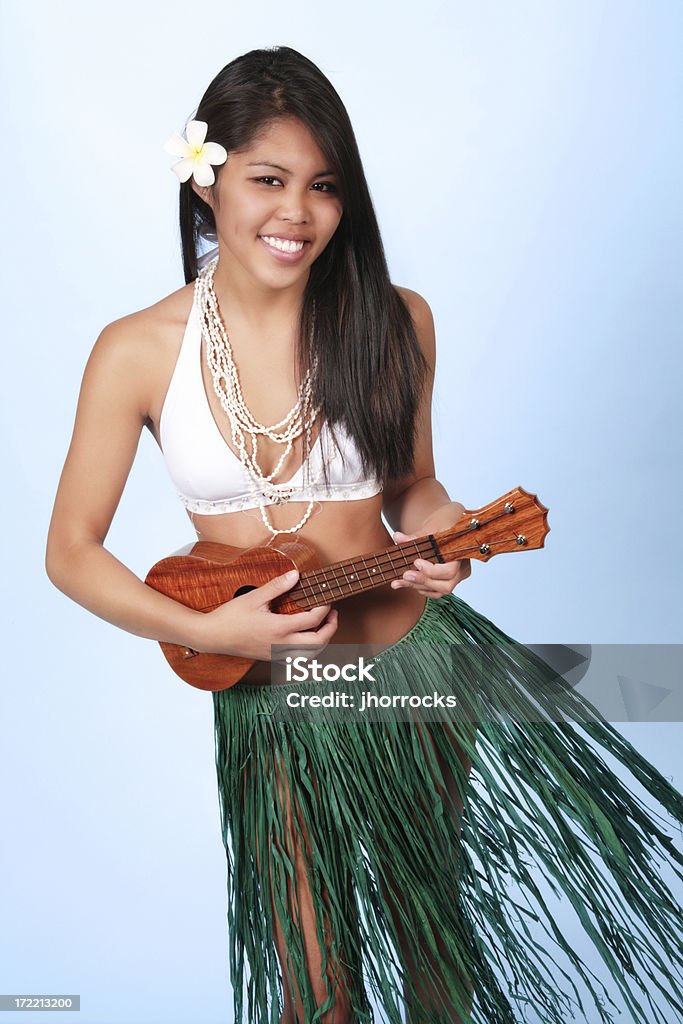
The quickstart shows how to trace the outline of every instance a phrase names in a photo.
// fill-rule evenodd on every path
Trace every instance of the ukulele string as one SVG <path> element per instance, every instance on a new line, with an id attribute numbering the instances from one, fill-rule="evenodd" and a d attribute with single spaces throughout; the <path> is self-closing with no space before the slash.
<path id="1" fill-rule="evenodd" d="M 344 595 L 344 587 L 348 588 L 350 593 L 373 589 L 377 582 L 377 571 L 382 582 L 387 582 L 385 576 L 388 570 L 394 570 L 413 564 L 406 552 L 412 549 L 411 557 L 434 555 L 434 545 L 428 538 L 397 544 L 395 548 L 385 549 L 376 554 L 360 556 L 357 560 L 346 561 L 319 568 L 306 573 L 296 586 L 307 598 L 320 594 L 328 594 L 339 590 L 339 596 Z M 458 552 L 458 557 L 464 558 L 481 548 L 481 542 L 474 542 Z M 450 533 L 448 540 L 450 542 L 473 532 L 470 525 L 461 530 Z M 486 522 L 479 524 L 485 526 L 510 513 L 504 510 L 491 516 Z M 490 547 L 509 543 L 509 538 L 486 542 Z M 340 569 L 346 579 L 341 580 L 338 575 Z M 375 564 L 368 566 L 367 562 L 373 560 Z M 364 581 L 371 585 L 363 586 Z"/>
<path id="2" fill-rule="evenodd" d="M 357 560 L 346 560 L 321 567 L 306 573 L 306 579 L 315 582 L 321 580 L 328 582 L 328 573 L 337 570 L 345 571 L 345 567 L 355 566 L 357 561 L 364 562 L 372 558 L 379 565 L 379 560 L 389 560 L 387 567 L 397 567 L 402 564 L 411 564 L 404 552 L 412 547 L 415 555 L 422 556 L 426 554 L 435 555 L 434 546 L 427 535 L 423 538 L 397 544 L 394 548 L 387 548 L 375 554 L 360 555 Z M 472 527 L 468 526 L 463 529 L 449 534 L 448 543 L 473 533 Z M 482 542 L 475 542 L 458 552 L 459 557 L 467 557 L 467 553 L 477 550 Z M 489 519 L 479 525 L 485 526 L 510 513 L 502 512 L 494 515 Z M 505 539 L 495 541 L 488 541 L 489 545 L 508 543 Z M 368 568 L 363 564 L 363 569 Z"/>

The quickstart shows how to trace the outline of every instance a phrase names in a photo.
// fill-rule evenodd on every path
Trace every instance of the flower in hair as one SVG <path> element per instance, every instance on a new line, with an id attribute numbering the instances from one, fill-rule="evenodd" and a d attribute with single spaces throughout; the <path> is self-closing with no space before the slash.
<path id="1" fill-rule="evenodd" d="M 211 165 L 219 165 L 225 162 L 228 154 L 223 146 L 214 142 L 205 142 L 208 126 L 205 121 L 193 120 L 186 125 L 186 140 L 175 131 L 163 148 L 172 155 L 182 158 L 169 168 L 174 171 L 181 182 L 186 182 L 193 174 L 196 185 L 207 186 L 214 184 L 215 175 Z"/>

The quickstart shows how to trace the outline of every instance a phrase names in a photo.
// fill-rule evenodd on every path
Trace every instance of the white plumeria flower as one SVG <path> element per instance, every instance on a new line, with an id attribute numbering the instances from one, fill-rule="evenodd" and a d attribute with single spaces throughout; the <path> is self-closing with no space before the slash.
<path id="1" fill-rule="evenodd" d="M 211 165 L 222 165 L 227 159 L 227 150 L 221 145 L 214 142 L 205 142 L 208 126 L 205 121 L 193 120 L 186 125 L 186 140 L 175 131 L 163 147 L 167 153 L 183 158 L 169 168 L 175 172 L 181 182 L 185 182 L 193 175 L 198 186 L 209 186 L 215 183 L 215 175 Z"/>

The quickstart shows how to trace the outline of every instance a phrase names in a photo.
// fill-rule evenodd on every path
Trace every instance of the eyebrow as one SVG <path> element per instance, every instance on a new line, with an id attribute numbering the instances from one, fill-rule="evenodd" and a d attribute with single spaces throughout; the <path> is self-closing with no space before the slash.
<path id="1" fill-rule="evenodd" d="M 289 170 L 276 163 L 267 161 L 257 161 L 248 163 L 247 166 L 265 166 L 275 168 L 287 174 L 294 173 Z M 313 177 L 330 176 L 335 175 L 334 170 L 322 170 L 314 174 Z"/>

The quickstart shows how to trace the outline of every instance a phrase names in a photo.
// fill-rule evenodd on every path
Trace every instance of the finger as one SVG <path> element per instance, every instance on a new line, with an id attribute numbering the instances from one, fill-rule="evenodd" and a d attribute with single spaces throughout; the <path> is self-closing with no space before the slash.
<path id="1" fill-rule="evenodd" d="M 259 604 L 265 606 L 276 597 L 291 589 L 297 580 L 299 575 L 298 570 L 295 568 L 285 573 L 275 577 L 253 591 L 251 593 L 256 596 L 256 599 Z"/>
<path id="2" fill-rule="evenodd" d="M 459 575 L 462 569 L 462 560 L 440 563 L 431 562 L 421 559 L 416 559 L 413 564 L 418 571 L 427 575 L 433 579 L 446 579 L 455 575 Z"/>
<path id="3" fill-rule="evenodd" d="M 321 624 L 332 609 L 331 604 L 317 606 L 312 609 L 283 616 L 286 621 L 282 624 L 289 634 L 297 633 L 302 630 L 309 630 L 314 629 Z"/>
<path id="4" fill-rule="evenodd" d="M 447 576 L 439 577 L 434 577 L 428 573 L 411 574 L 408 582 L 415 586 L 420 586 L 437 590 L 440 592 L 446 592 L 452 589 L 464 577 L 459 573 L 451 573 Z"/>
<path id="5" fill-rule="evenodd" d="M 408 581 L 402 579 L 391 583 L 393 589 L 408 588 L 413 589 L 424 596 L 443 596 L 453 590 L 458 581 L 449 579 L 445 580 L 432 581 L 427 579 L 415 581 Z"/>
<path id="6" fill-rule="evenodd" d="M 422 571 L 408 570 L 400 577 L 401 581 L 412 585 L 429 586 L 436 582 L 441 583 L 451 580 L 455 581 L 457 574 L 452 572 L 445 576 L 433 576 L 429 571 Z"/>
<path id="7" fill-rule="evenodd" d="M 396 545 L 408 543 L 412 541 L 417 541 L 419 538 L 417 534 L 406 534 L 397 531 L 391 536 Z M 419 548 L 415 544 L 415 553 L 419 553 Z"/>
<path id="8" fill-rule="evenodd" d="M 454 588 L 448 585 L 437 587 L 431 587 L 417 588 L 419 592 L 425 596 L 433 598 L 438 598 L 443 597 L 451 593 Z"/>
<path id="9" fill-rule="evenodd" d="M 315 631 L 301 631 L 290 636 L 287 640 L 288 643 L 303 645 L 325 646 L 334 634 L 338 626 L 338 613 L 336 609 L 332 609 L 326 621 Z"/>
<path id="10" fill-rule="evenodd" d="M 335 608 L 333 610 L 328 618 L 316 632 L 318 639 L 323 645 L 327 645 L 332 637 L 335 633 L 338 627 L 338 614 Z"/>
<path id="11" fill-rule="evenodd" d="M 338 612 L 336 608 L 332 608 L 324 621 L 317 630 L 304 630 L 297 632 L 292 631 L 283 636 L 278 644 L 278 658 L 282 660 L 289 655 L 293 656 L 299 654 L 309 658 L 314 652 L 313 647 L 317 650 L 325 646 L 338 627 Z"/>

